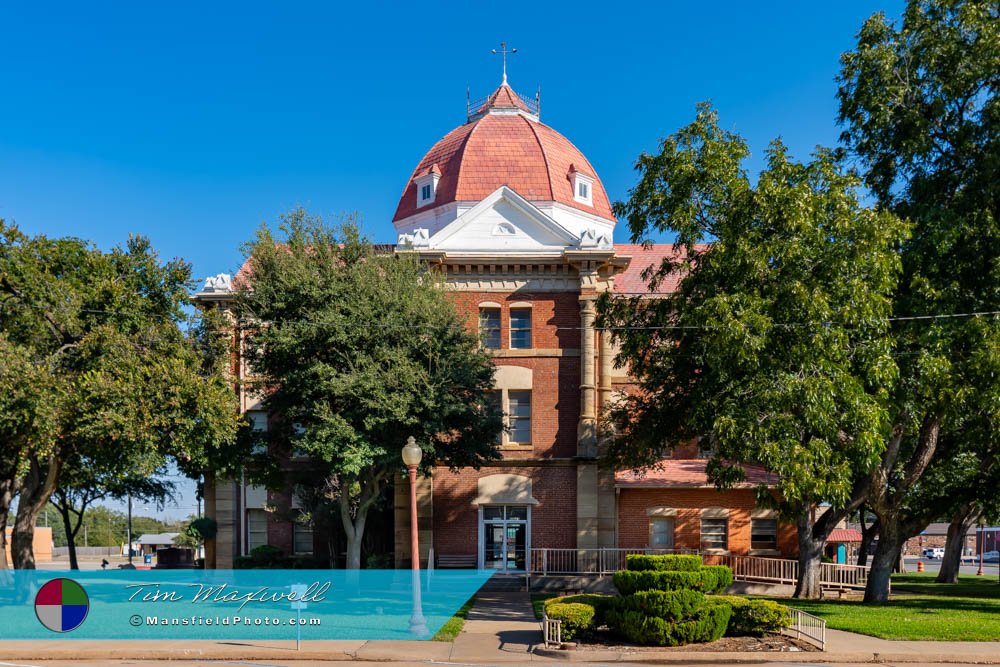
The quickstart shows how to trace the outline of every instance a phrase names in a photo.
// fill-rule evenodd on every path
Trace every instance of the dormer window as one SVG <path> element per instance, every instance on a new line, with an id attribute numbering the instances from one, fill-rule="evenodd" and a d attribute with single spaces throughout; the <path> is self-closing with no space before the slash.
<path id="1" fill-rule="evenodd" d="M 436 186 L 442 174 L 435 163 L 427 172 L 415 179 L 415 183 L 417 191 L 417 208 L 425 206 L 434 202 L 436 194 Z"/>
<path id="2" fill-rule="evenodd" d="M 573 189 L 574 201 L 584 204 L 588 206 L 593 206 L 592 195 L 592 190 L 594 181 L 593 177 L 577 170 L 574 165 L 570 165 L 569 178 Z"/>

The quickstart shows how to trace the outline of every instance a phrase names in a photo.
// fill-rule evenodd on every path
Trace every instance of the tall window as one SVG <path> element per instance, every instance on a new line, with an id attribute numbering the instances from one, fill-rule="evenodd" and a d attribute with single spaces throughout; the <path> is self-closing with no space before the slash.
<path id="1" fill-rule="evenodd" d="M 258 546 L 267 545 L 267 515 L 264 509 L 247 509 L 247 519 L 248 551 Z"/>
<path id="2" fill-rule="evenodd" d="M 432 191 L 432 187 L 430 184 L 422 185 L 421 192 L 421 201 L 425 201 L 431 198 Z"/>
<path id="3" fill-rule="evenodd" d="M 510 314 L 510 347 L 513 349 L 527 349 L 532 347 L 531 318 L 531 308 L 523 308 L 521 309 L 511 309 Z"/>
<path id="4" fill-rule="evenodd" d="M 479 312 L 479 330 L 481 342 L 484 348 L 496 349 L 500 349 L 500 309 L 496 308 L 481 308 Z"/>
<path id="5" fill-rule="evenodd" d="M 490 407 L 501 413 L 503 412 L 502 391 L 500 390 L 493 390 L 488 393 L 487 400 Z M 495 442 L 498 444 L 502 444 L 502 433 L 497 434 Z"/>
<path id="6" fill-rule="evenodd" d="M 650 531 L 649 546 L 658 548 L 667 549 L 673 548 L 674 526 L 674 519 L 670 517 L 654 517 L 650 519 Z"/>
<path id="7" fill-rule="evenodd" d="M 582 181 L 578 183 L 578 197 L 582 199 L 589 199 L 590 196 L 589 191 L 589 185 Z"/>
<path id="8" fill-rule="evenodd" d="M 297 520 L 293 523 L 293 552 L 296 554 L 313 554 L 313 532 L 312 527 Z"/>
<path id="9" fill-rule="evenodd" d="M 726 550 L 728 546 L 727 531 L 728 520 L 725 518 L 703 518 L 701 521 L 701 548 L 704 550 Z"/>
<path id="10" fill-rule="evenodd" d="M 508 407 L 509 439 L 512 444 L 531 444 L 531 391 L 508 391 Z"/>
<path id="11" fill-rule="evenodd" d="M 777 550 L 777 519 L 755 518 L 751 520 L 751 549 L 760 550 Z"/>

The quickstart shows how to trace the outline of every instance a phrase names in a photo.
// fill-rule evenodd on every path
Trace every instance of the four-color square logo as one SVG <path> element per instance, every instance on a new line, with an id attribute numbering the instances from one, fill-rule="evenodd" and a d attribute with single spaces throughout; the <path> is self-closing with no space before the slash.
<path id="1" fill-rule="evenodd" d="M 89 599 L 83 587 L 73 580 L 66 578 L 58 578 L 49 581 L 40 588 L 35 599 L 35 609 L 37 617 L 42 624 L 49 629 L 56 632 L 69 632 L 80 626 L 87 616 L 89 609 Z"/>

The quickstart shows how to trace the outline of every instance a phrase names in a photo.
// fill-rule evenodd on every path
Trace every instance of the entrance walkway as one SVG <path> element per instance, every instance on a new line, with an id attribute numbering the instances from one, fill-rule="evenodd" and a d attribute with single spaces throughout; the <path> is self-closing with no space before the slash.
<path id="1" fill-rule="evenodd" d="M 492 660 L 502 660 L 508 657 L 513 661 L 531 660 L 531 648 L 542 642 L 540 623 L 535 619 L 529 592 L 481 592 L 469 612 L 463 630 L 454 641 L 450 659 L 455 662 L 473 662 L 475 657 L 481 660 L 484 655 L 493 655 Z"/>

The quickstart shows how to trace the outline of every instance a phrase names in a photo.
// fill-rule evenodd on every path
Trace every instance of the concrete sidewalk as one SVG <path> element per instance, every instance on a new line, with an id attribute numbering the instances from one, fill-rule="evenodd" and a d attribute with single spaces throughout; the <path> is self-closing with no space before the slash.
<path id="1" fill-rule="evenodd" d="M 546 650 L 541 647 L 541 632 L 527 593 L 484 593 L 480 593 L 468 616 L 462 633 L 452 643 L 428 641 L 304 641 L 299 652 L 291 641 L 250 642 L 246 641 L 95 641 L 80 640 L 0 641 L 0 662 L 57 660 L 72 661 L 126 659 L 184 659 L 241 661 L 279 660 L 285 662 L 301 660 L 404 662 L 451 662 L 469 665 L 535 662 L 620 662 L 658 664 L 726 664 L 780 662 L 809 663 L 933 663 L 1000 664 L 1000 642 L 889 641 L 841 631 L 827 630 L 827 652 L 751 652 L 733 653 L 684 651 L 667 649 L 577 650 Z"/>

